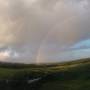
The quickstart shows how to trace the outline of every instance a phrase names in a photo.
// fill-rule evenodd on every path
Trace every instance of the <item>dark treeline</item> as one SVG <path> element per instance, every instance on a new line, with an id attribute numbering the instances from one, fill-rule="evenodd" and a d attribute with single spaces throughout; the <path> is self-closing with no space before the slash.
<path id="1" fill-rule="evenodd" d="M 17 69 L 30 68 L 38 68 L 44 66 L 42 65 L 30 64 L 18 63 L 10 63 L 0 62 L 0 67 L 3 68 L 8 68 Z"/>
<path id="2" fill-rule="evenodd" d="M 39 68 L 50 67 L 58 65 L 56 64 L 30 64 L 18 63 L 12 63 L 0 62 L 0 68 L 6 68 L 17 69 L 30 68 Z"/>

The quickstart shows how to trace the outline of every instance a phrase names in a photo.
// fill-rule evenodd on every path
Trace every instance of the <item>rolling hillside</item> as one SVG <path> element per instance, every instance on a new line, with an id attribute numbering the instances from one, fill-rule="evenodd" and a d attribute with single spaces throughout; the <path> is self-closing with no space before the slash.
<path id="1" fill-rule="evenodd" d="M 3 63 L 1 63 L 0 66 L 0 89 L 5 90 L 17 90 L 15 89 L 20 90 L 20 89 L 23 90 L 90 90 L 90 59 L 88 58 L 89 59 L 85 59 L 74 61 L 66 62 L 62 63 L 48 64 L 35 65 L 33 64 L 31 65 L 27 64 L 29 65 L 23 64 L 13 64 L 7 63 L 9 64 Z M 27 82 L 29 79 L 29 83 Z M 8 83 L 7 81 L 8 79 Z M 6 84 L 6 88 L 5 86 Z M 39 78 L 41 79 L 38 79 Z"/>

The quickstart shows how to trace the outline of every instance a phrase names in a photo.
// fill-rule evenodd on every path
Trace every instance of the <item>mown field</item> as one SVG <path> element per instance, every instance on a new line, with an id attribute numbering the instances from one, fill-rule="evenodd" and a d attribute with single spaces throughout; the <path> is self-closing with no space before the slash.
<path id="1" fill-rule="evenodd" d="M 0 81 L 1 79 L 0 85 L 0 89 L 5 90 L 17 90 L 15 89 L 20 90 L 20 89 L 23 90 L 90 90 L 90 59 L 88 58 L 89 59 L 85 59 L 74 61 L 60 63 L 48 64 L 43 64 L 39 65 L 31 64 L 33 65 L 29 64 L 28 65 L 24 64 L 20 64 L 2 63 L 0 65 Z M 41 78 L 38 82 L 27 84 L 29 83 L 26 83 L 27 80 L 31 80 L 36 78 Z M 6 83 L 5 79 L 6 80 L 10 80 L 10 82 Z M 17 80 L 17 82 L 14 81 Z M 6 88 L 5 86 L 6 84 Z"/>

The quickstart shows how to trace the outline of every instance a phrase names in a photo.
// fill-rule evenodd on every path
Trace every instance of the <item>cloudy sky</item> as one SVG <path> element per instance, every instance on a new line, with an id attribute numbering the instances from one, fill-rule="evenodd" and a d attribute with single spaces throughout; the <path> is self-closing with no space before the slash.
<path id="1" fill-rule="evenodd" d="M 17 62 L 32 63 L 51 62 L 63 61 L 81 58 L 85 58 L 90 57 L 90 0 L 0 0 L 0 61 L 11 62 Z"/>

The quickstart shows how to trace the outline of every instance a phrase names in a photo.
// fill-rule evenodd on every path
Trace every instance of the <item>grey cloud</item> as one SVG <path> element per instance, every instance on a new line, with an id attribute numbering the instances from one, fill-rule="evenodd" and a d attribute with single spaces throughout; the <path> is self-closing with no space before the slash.
<path id="1" fill-rule="evenodd" d="M 0 13 L 1 27 L 0 25 L 1 30 L 0 35 L 1 35 L 0 40 L 0 45 L 2 49 L 5 49 L 9 47 L 14 48 L 12 49 L 13 53 L 15 51 L 19 53 L 20 57 L 19 59 L 15 59 L 14 61 L 19 61 L 17 62 L 24 61 L 25 61 L 26 58 L 26 62 L 35 62 L 37 58 L 39 59 L 41 58 L 42 59 L 46 57 L 48 57 L 48 52 L 52 55 L 51 51 L 52 53 L 53 48 L 57 48 L 56 49 L 55 53 L 53 50 L 53 55 L 56 53 L 58 53 L 63 50 L 68 48 L 76 43 L 77 43 L 80 41 L 90 38 L 90 33 L 89 26 L 90 20 L 89 22 L 90 16 L 90 10 L 89 0 L 68 0 L 70 1 L 64 0 L 33 0 L 35 1 L 29 0 L 7 0 L 9 1 L 4 0 L 4 1 L 0 2 L 1 3 L 5 4 L 3 3 L 8 2 L 4 5 L 0 6 L 0 10 L 4 10 L 0 12 Z M 1 19 L 3 16 L 3 20 Z M 12 62 L 12 57 L 11 60 Z M 24 56 L 24 60 L 23 58 Z"/>

